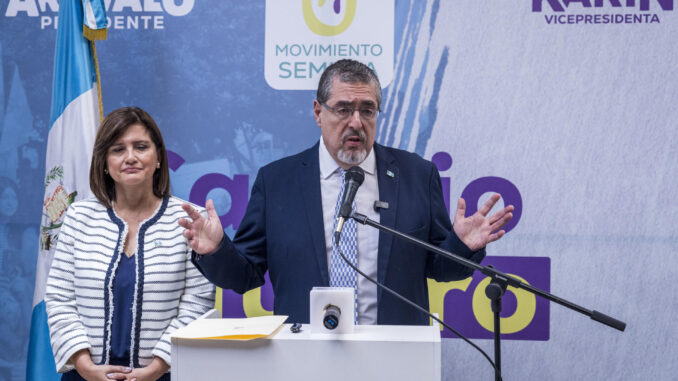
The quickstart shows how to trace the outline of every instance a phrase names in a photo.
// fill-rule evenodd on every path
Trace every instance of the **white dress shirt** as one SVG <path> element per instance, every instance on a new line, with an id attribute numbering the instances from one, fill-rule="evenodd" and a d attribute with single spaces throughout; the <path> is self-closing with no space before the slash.
<path id="1" fill-rule="evenodd" d="M 340 167 L 329 153 L 321 136 L 319 151 L 320 180 L 325 238 L 327 256 L 329 265 L 332 251 L 333 234 L 335 218 L 335 209 L 342 182 L 342 178 L 339 171 Z M 379 213 L 374 210 L 373 206 L 375 201 L 379 200 L 379 192 L 374 149 L 372 149 L 368 156 L 359 166 L 363 169 L 365 176 L 363 184 L 359 188 L 355 196 L 356 211 L 365 215 L 370 219 L 379 222 Z M 375 280 L 377 276 L 379 231 L 372 227 L 356 223 L 358 252 L 357 268 Z M 377 286 L 358 274 L 358 324 L 377 324 Z"/>

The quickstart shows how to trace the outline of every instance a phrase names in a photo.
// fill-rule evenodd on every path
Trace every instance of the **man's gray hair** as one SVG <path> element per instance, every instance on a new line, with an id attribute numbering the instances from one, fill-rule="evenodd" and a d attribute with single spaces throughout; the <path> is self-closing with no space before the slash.
<path id="1" fill-rule="evenodd" d="M 374 71 L 366 65 L 357 61 L 349 59 L 343 59 L 335 62 L 326 68 L 320 78 L 317 91 L 317 101 L 322 104 L 326 104 L 331 95 L 330 91 L 334 77 L 338 78 L 340 82 L 347 83 L 358 83 L 373 84 L 375 88 L 375 93 L 378 109 L 380 110 L 382 95 L 381 85 Z"/>

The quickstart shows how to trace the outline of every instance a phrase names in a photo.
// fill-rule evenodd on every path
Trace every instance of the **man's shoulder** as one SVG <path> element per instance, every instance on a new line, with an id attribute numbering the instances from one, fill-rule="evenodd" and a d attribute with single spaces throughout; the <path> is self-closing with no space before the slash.
<path id="1" fill-rule="evenodd" d="M 310 162 L 317 162 L 318 158 L 318 143 L 309 148 L 296 154 L 290 155 L 274 161 L 260 168 L 260 171 L 266 173 L 286 173 L 281 171 L 290 170 L 302 164 L 307 164 Z"/>
<path id="2" fill-rule="evenodd" d="M 375 151 L 378 161 L 388 162 L 393 161 L 401 167 L 405 167 L 422 168 L 431 167 L 433 163 L 421 157 L 419 154 L 396 148 L 389 147 L 374 143 Z"/>

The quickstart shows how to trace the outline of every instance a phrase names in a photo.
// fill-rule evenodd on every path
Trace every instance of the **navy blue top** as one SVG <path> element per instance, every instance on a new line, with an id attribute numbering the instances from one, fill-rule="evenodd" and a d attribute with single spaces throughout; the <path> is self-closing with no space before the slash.
<path id="1" fill-rule="evenodd" d="M 132 318 L 132 311 L 134 292 L 136 277 L 136 265 L 135 256 L 129 257 L 123 253 L 113 281 L 113 287 L 114 311 L 112 319 L 111 334 L 111 355 L 109 364 L 116 365 L 129 366 L 130 362 L 130 357 Z M 60 381 L 87 381 L 74 370 L 63 374 Z M 170 373 L 165 373 L 156 381 L 170 381 L 171 377 Z"/>
<path id="2" fill-rule="evenodd" d="M 135 256 L 128 257 L 124 252 L 119 262 L 113 282 L 113 304 L 115 307 L 113 312 L 111 330 L 111 358 L 124 359 L 130 359 L 132 319 L 132 312 L 134 293 L 136 278 L 136 269 Z"/>

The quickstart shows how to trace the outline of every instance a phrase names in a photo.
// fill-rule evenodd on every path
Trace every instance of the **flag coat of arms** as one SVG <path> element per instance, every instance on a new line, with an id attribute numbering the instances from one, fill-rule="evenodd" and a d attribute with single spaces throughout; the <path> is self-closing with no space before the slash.
<path id="1" fill-rule="evenodd" d="M 45 193 L 40 232 L 40 239 L 29 344 L 26 379 L 30 381 L 59 380 L 60 376 L 57 372 L 50 342 L 44 299 L 45 287 L 64 214 L 66 210 L 75 200 L 91 196 L 89 185 L 89 170 L 95 134 L 103 113 L 102 109 L 94 40 L 106 38 L 107 26 L 104 0 L 61 0 L 59 4 L 58 26 L 56 42 L 49 132 L 47 144 L 46 159 Z"/>

